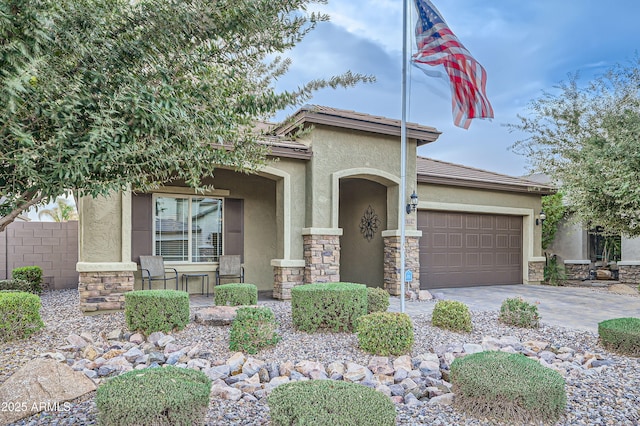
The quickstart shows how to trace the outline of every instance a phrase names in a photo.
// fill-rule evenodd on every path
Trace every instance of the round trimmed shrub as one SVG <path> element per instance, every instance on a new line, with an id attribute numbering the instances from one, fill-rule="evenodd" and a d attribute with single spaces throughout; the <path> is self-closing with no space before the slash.
<path id="1" fill-rule="evenodd" d="M 220 306 L 228 306 L 256 305 L 258 297 L 257 286 L 253 284 L 239 283 L 222 284 L 215 287 L 215 305 Z"/>
<path id="2" fill-rule="evenodd" d="M 308 332 L 314 332 L 320 328 L 324 328 L 334 331 L 351 331 L 355 329 L 357 319 L 367 313 L 367 288 L 364 284 L 346 283 L 316 283 L 294 287 L 291 292 L 292 322 L 297 329 Z"/>
<path id="3" fill-rule="evenodd" d="M 386 312 L 388 309 L 390 304 L 389 299 L 389 293 L 382 288 L 374 287 L 367 287 L 368 313 L 379 312 Z"/>
<path id="4" fill-rule="evenodd" d="M 471 315 L 467 306 L 463 302 L 448 300 L 441 300 L 436 303 L 432 315 L 432 325 L 449 330 L 463 332 L 468 332 L 472 331 Z"/>
<path id="5" fill-rule="evenodd" d="M 42 279 L 43 271 L 41 267 L 37 266 L 25 266 L 12 269 L 12 278 L 15 280 L 22 280 L 26 281 L 30 283 L 30 288 L 28 291 L 35 294 L 40 294 L 42 291 Z"/>
<path id="6" fill-rule="evenodd" d="M 395 407 L 389 398 L 380 392 L 362 385 L 342 381 L 324 380 L 312 380 L 286 383 L 277 387 L 272 391 L 267 400 L 270 411 L 271 421 L 274 426 L 304 425 L 325 426 L 390 426 L 395 425 L 396 412 Z"/>
<path id="7" fill-rule="evenodd" d="M 539 316 L 536 304 L 530 304 L 523 299 L 518 297 L 514 298 L 507 298 L 502 302 L 499 317 L 499 321 L 512 326 L 528 328 L 538 328 L 540 316 Z"/>
<path id="8" fill-rule="evenodd" d="M 237 310 L 236 317 L 231 326 L 230 337 L 230 350 L 235 351 L 241 351 L 253 354 L 257 353 L 260 349 L 277 344 L 280 339 L 276 331 L 278 325 L 275 320 L 274 315 L 271 309 L 267 307 L 242 307 Z"/>
<path id="9" fill-rule="evenodd" d="M 22 339 L 27 338 L 45 326 L 40 316 L 41 301 L 38 295 L 19 291 L 8 290 L 6 291 L 0 291 L 0 341 L 5 342 L 17 339 Z"/>
<path id="10" fill-rule="evenodd" d="M 9 280 L 0 280 L 0 291 L 7 291 L 11 290 L 23 292 L 32 293 L 32 288 L 31 283 L 25 280 L 19 279 L 11 279 Z"/>
<path id="11" fill-rule="evenodd" d="M 360 348 L 367 352 L 374 354 L 383 356 L 394 355 L 401 355 L 409 352 L 414 342 L 414 333 L 411 319 L 407 314 L 403 313 L 381 312 L 376 312 L 360 317 L 358 321 L 357 334 Z"/>
<path id="12" fill-rule="evenodd" d="M 536 361 L 521 354 L 513 354 L 495 351 L 489 351 L 472 354 L 455 359 L 451 366 L 451 380 L 456 397 L 456 405 L 465 412 L 480 418 L 489 417 L 512 424 L 522 424 L 546 422 L 553 423 L 562 415 L 566 407 L 565 381 L 559 373 L 540 364 Z"/>
<path id="13" fill-rule="evenodd" d="M 640 357 L 640 318 L 627 317 L 607 320 L 603 321 L 598 324 L 598 332 L 601 344 L 607 349 L 613 352 L 632 356 L 636 357 Z"/>
<path id="14" fill-rule="evenodd" d="M 189 296 L 187 292 L 170 290 L 140 290 L 125 293 L 125 318 L 127 326 L 131 331 L 138 331 L 147 335 L 157 331 L 169 332 L 173 330 L 182 330 L 188 323 L 190 318 L 189 301 Z"/>
<path id="15" fill-rule="evenodd" d="M 208 407 L 211 382 L 205 374 L 196 370 L 168 366 L 161 368 L 152 368 L 140 370 L 134 370 L 108 380 L 97 389 L 95 400 L 98 411 L 99 424 L 124 426 L 129 425 L 188 425 L 203 424 Z"/>

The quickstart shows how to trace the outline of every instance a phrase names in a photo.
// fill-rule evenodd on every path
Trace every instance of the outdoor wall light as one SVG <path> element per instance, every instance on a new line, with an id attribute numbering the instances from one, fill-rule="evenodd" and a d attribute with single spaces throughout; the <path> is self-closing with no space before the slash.
<path id="1" fill-rule="evenodd" d="M 418 196 L 414 190 L 410 197 L 410 203 L 406 205 L 406 210 L 407 214 L 409 214 L 413 211 L 417 211 L 416 210 L 418 203 Z"/>
<path id="2" fill-rule="evenodd" d="M 546 215 L 543 210 L 541 210 L 539 216 L 539 218 L 536 218 L 536 225 L 542 225 L 544 222 L 546 218 Z"/>

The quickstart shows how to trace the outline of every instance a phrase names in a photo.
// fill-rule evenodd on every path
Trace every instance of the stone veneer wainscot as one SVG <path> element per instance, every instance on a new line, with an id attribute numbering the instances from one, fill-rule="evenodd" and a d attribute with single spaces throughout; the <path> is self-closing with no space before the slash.
<path id="1" fill-rule="evenodd" d="M 124 309 L 124 293 L 134 290 L 134 277 L 133 272 L 129 271 L 116 272 L 93 271 L 89 272 L 80 272 L 78 286 L 80 298 L 80 307 L 83 312 L 92 312 L 99 311 L 120 310 Z"/>
<path id="2" fill-rule="evenodd" d="M 386 237 L 383 232 L 384 248 L 384 288 L 392 295 L 396 296 L 400 295 L 401 281 L 400 273 L 401 269 L 401 249 L 400 245 L 401 241 L 401 237 L 396 235 L 386 235 Z M 413 271 L 413 280 L 407 289 L 417 292 L 420 288 L 420 283 L 419 242 L 419 236 L 405 236 L 405 269 Z"/>

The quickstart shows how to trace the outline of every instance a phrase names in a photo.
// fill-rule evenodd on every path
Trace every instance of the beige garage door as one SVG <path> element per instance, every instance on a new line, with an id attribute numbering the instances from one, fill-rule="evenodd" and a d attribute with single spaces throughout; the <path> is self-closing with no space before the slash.
<path id="1" fill-rule="evenodd" d="M 450 287 L 460 287 L 481 285 L 522 284 L 522 217 L 516 216 L 496 215 L 450 212 L 418 211 L 418 229 L 422 231 L 420 242 L 420 283 L 422 289 Z"/>

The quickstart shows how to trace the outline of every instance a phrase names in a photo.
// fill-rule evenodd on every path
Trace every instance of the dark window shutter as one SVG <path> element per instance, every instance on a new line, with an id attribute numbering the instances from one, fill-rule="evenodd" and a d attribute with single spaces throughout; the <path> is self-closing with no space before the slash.
<path id="1" fill-rule="evenodd" d="M 152 194 L 132 194 L 132 237 L 131 249 L 132 261 L 138 263 L 140 255 L 153 255 L 152 247 L 153 237 L 153 215 Z"/>
<path id="2" fill-rule="evenodd" d="M 224 235 L 223 239 L 224 243 L 224 254 L 229 255 L 241 255 L 242 262 L 244 262 L 244 222 L 243 199 L 224 198 Z"/>

